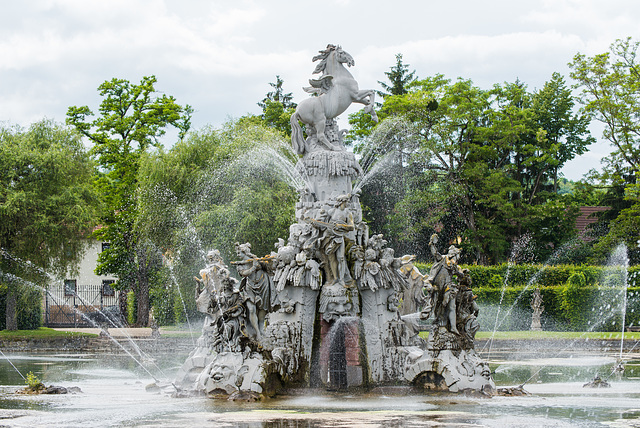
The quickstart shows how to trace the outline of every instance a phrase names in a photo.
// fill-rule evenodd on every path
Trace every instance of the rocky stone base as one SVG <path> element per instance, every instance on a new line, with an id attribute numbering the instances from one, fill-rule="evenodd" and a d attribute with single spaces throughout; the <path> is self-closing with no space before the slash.
<path id="1" fill-rule="evenodd" d="M 495 384 L 491 376 L 488 364 L 479 357 L 473 349 L 465 350 L 425 350 L 415 347 L 408 350 L 405 368 L 405 380 L 422 389 L 427 390 L 457 392 L 472 390 L 491 393 L 495 390 Z"/>
<path id="2" fill-rule="evenodd" d="M 174 384 L 183 394 L 203 394 L 215 398 L 222 398 L 237 401 L 254 401 L 264 396 L 274 395 L 279 386 L 279 380 L 273 363 L 265 360 L 260 353 L 223 352 L 215 355 L 205 355 L 201 353 L 196 353 L 188 358 L 178 373 Z"/>

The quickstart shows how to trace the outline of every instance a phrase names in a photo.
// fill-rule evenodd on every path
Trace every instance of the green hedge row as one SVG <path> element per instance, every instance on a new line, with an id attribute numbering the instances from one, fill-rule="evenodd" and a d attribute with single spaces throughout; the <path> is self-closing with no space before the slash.
<path id="1" fill-rule="evenodd" d="M 582 265 L 516 265 L 502 264 L 493 266 L 468 265 L 463 267 L 469 269 L 474 286 L 483 286 L 502 287 L 506 277 L 507 286 L 514 287 L 526 286 L 530 284 L 536 284 L 540 286 L 556 286 L 566 284 L 570 277 L 576 273 L 584 275 L 585 285 L 595 285 L 607 283 L 612 275 L 619 277 L 622 273 L 621 268 L 617 267 Z M 628 270 L 628 287 L 640 287 L 640 266 L 630 266 Z M 416 263 L 422 272 L 429 272 L 429 264 Z"/>
<path id="2" fill-rule="evenodd" d="M 18 286 L 16 301 L 17 325 L 20 330 L 36 329 L 42 325 L 42 293 L 34 288 L 22 286 Z M 6 329 L 6 303 L 7 287 L 0 285 L 0 330 Z"/>
<path id="3" fill-rule="evenodd" d="M 553 331 L 620 331 L 622 327 L 623 310 L 626 302 L 625 326 L 640 325 L 640 287 L 628 288 L 625 302 L 624 289 L 619 287 L 609 288 L 593 286 L 579 288 L 568 285 L 540 287 L 544 309 L 541 319 L 543 329 Z M 532 312 L 530 305 L 535 287 L 505 287 L 501 306 L 500 301 L 502 294 L 502 288 L 476 287 L 473 292 L 478 296 L 477 301 L 480 306 L 479 322 L 482 330 L 491 331 L 497 324 L 497 330 L 505 331 L 512 330 L 528 330 L 530 327 Z"/>
<path id="4" fill-rule="evenodd" d="M 478 297 L 477 301 L 481 308 L 479 319 L 482 330 L 493 330 L 496 325 L 498 330 L 526 330 L 530 328 L 532 310 L 530 305 L 535 287 L 540 288 L 543 301 L 544 311 L 541 318 L 542 325 L 544 330 L 605 331 L 620 331 L 622 327 L 623 309 L 626 305 L 624 316 L 625 326 L 640 325 L 640 266 L 628 267 L 626 297 L 624 285 L 624 272 L 620 267 L 563 265 L 559 266 L 525 265 L 502 265 L 497 266 L 463 266 L 469 269 L 473 282 L 474 292 Z M 422 266 L 424 271 L 428 271 L 428 266 Z"/>

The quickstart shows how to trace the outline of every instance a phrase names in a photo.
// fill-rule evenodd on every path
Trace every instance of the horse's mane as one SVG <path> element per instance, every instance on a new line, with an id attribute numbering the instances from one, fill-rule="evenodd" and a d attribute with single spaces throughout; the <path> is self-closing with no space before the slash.
<path id="1" fill-rule="evenodd" d="M 314 62 L 320 60 L 322 61 L 318 64 L 313 72 L 313 74 L 323 73 L 326 67 L 326 61 L 330 53 L 341 48 L 339 45 L 328 44 L 326 49 L 319 51 L 319 55 L 314 56 L 312 60 Z"/>

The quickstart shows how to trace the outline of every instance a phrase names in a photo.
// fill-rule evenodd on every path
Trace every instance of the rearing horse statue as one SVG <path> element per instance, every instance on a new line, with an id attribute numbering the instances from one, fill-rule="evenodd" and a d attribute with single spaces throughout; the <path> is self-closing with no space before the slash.
<path id="1" fill-rule="evenodd" d="M 325 134 L 325 125 L 327 120 L 335 118 L 344 112 L 353 102 L 366 105 L 364 111 L 370 114 L 374 121 L 378 121 L 374 108 L 375 90 L 359 90 L 358 84 L 351 74 L 343 65 L 352 66 L 355 62 L 351 55 L 343 50 L 340 46 L 329 44 L 325 50 L 320 51 L 318 55 L 313 58 L 313 62 L 321 60 L 312 74 L 323 73 L 318 79 L 310 79 L 309 81 L 312 86 L 303 88 L 307 92 L 320 95 L 302 101 L 291 118 L 292 134 L 292 145 L 298 154 L 303 154 L 306 150 L 302 129 L 298 121 L 311 126 L 315 129 L 317 140 L 329 150 L 339 151 L 344 149 L 333 144 L 328 140 Z"/>

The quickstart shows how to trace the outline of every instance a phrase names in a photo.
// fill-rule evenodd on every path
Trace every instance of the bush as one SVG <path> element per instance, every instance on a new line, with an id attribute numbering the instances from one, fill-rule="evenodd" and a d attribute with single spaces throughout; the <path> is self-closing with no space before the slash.
<path id="1" fill-rule="evenodd" d="M 463 266 L 470 269 L 474 292 L 478 297 L 477 301 L 481 308 L 479 320 L 482 330 L 491 330 L 497 325 L 499 330 L 529 330 L 532 312 L 530 305 L 535 287 L 540 289 L 543 300 L 544 311 L 541 317 L 542 326 L 544 330 L 611 331 L 620 331 L 622 327 L 622 308 L 625 301 L 624 290 L 624 272 L 619 267 L 563 265 L 559 266 L 525 265 L 502 265 L 494 266 Z M 640 325 L 640 266 L 632 266 L 627 269 L 627 285 L 625 326 Z"/>
<path id="2" fill-rule="evenodd" d="M 174 310 L 173 310 L 175 299 L 174 294 L 169 286 L 169 272 L 167 266 L 158 271 L 154 277 L 150 287 L 150 304 L 152 308 L 155 321 L 160 326 L 171 325 L 175 323 Z"/>
<path id="3" fill-rule="evenodd" d="M 17 286 L 16 306 L 17 326 L 19 330 L 31 330 L 39 328 L 42 324 L 42 293 L 34 288 L 22 286 Z M 7 286 L 0 286 L 0 330 L 6 329 L 6 304 Z"/>
<path id="4" fill-rule="evenodd" d="M 137 320 L 137 301 L 135 293 L 132 290 L 127 293 L 127 321 L 129 325 L 134 325 Z"/>
<path id="5" fill-rule="evenodd" d="M 46 388 L 42 381 L 31 371 L 27 373 L 27 378 L 26 376 L 25 382 L 28 386 L 28 389 L 33 392 L 37 392 Z"/>

